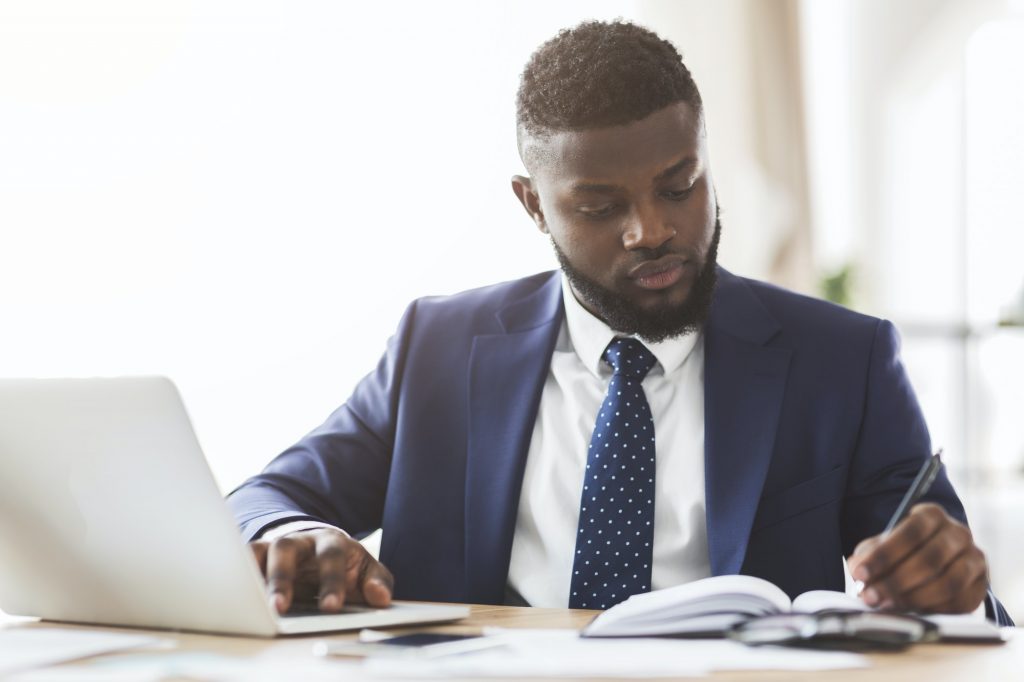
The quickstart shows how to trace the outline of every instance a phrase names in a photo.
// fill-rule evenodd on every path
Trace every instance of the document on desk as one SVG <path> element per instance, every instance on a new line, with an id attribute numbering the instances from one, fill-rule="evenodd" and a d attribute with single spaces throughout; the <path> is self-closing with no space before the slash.
<path id="1" fill-rule="evenodd" d="M 585 678 L 702 676 L 719 670 L 773 670 L 812 671 L 869 667 L 868 659 L 858 654 L 764 647 L 754 648 L 726 640 L 693 640 L 638 638 L 616 639 L 587 639 L 570 630 L 530 630 L 497 628 L 485 630 L 486 634 L 505 638 L 505 647 L 474 653 L 428 660 L 366 659 L 364 671 L 378 677 L 426 678 L 487 677 L 552 677 Z"/>
<path id="2" fill-rule="evenodd" d="M 0 628 L 0 676 L 17 672 L 116 651 L 163 644 L 164 640 L 152 636 L 111 633 L 65 628 Z"/>
<path id="3" fill-rule="evenodd" d="M 301 655 L 297 656 L 293 647 L 287 656 L 239 656 L 200 651 L 176 651 L 149 653 L 129 653 L 89 660 L 79 664 L 72 664 L 28 671 L 3 680 L 13 682 L 159 682 L 171 679 L 186 679 L 195 682 L 275 682 L 297 680 L 304 682 L 355 682 L 368 680 L 357 663 L 330 663 Z"/>

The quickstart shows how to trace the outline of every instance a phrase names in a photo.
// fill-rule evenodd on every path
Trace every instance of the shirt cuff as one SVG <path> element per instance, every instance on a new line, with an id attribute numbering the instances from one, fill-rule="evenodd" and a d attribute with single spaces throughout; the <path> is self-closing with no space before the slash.
<path id="1" fill-rule="evenodd" d="M 305 520 L 299 520 L 291 522 L 287 522 L 273 526 L 269 528 L 259 535 L 256 539 L 267 541 L 272 541 L 291 533 L 322 528 L 328 528 L 336 530 L 348 536 L 346 532 L 339 528 L 330 524 L 315 521 Z"/>

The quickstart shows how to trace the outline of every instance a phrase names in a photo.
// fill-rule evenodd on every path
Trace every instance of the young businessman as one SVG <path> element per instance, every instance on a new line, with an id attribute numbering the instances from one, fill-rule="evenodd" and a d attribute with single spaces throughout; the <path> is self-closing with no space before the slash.
<path id="1" fill-rule="evenodd" d="M 985 602 L 989 617 L 1010 620 L 987 590 L 986 558 L 973 542 L 961 505 L 944 474 L 904 522 L 886 537 L 880 533 L 929 451 L 928 431 L 897 354 L 897 335 L 889 323 L 731 274 L 716 264 L 720 225 L 699 92 L 674 46 L 630 22 L 587 22 L 558 35 L 535 51 L 524 71 L 517 101 L 518 143 L 529 177 L 514 176 L 511 188 L 538 229 L 550 238 L 562 269 L 442 298 L 413 301 L 379 365 L 328 420 L 231 494 L 229 501 L 267 577 L 272 603 L 283 612 L 297 596 L 318 597 L 321 610 L 337 611 L 347 599 L 385 606 L 393 596 L 412 599 L 606 608 L 633 594 L 718 574 L 745 573 L 770 579 L 792 595 L 811 589 L 844 589 L 844 555 L 869 604 L 928 612 L 968 613 Z M 383 527 L 379 564 L 351 537 Z"/>

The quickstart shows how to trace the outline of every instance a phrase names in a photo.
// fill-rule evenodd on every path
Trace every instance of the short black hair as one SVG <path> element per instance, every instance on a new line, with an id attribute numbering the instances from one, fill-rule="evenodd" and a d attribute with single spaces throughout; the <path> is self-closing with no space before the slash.
<path id="1" fill-rule="evenodd" d="M 521 146 L 523 135 L 544 139 L 553 132 L 582 130 L 626 124 L 640 120 L 665 107 L 678 102 L 687 102 L 698 114 L 702 113 L 702 101 L 694 80 L 674 45 L 648 29 L 627 21 L 617 20 L 612 22 L 587 21 L 569 29 L 564 29 L 537 49 L 524 68 L 517 96 L 517 129 Z"/>

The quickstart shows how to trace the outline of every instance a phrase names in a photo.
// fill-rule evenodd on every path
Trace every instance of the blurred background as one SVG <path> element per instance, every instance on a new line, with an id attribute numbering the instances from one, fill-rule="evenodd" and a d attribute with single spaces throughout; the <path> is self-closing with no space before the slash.
<path id="1" fill-rule="evenodd" d="M 1024 205 L 1015 194 L 1024 183 L 1024 0 L 679 0 L 556 2 L 245 2 L 0 1 L 0 376 L 168 375 L 178 383 L 218 483 L 226 493 L 327 416 L 376 363 L 406 304 L 417 296 L 448 293 L 555 267 L 550 248 L 514 199 L 508 179 L 522 170 L 514 139 L 514 95 L 523 63 L 540 42 L 583 19 L 625 17 L 647 25 L 676 43 L 702 90 L 724 229 L 720 260 L 727 268 L 894 320 L 904 338 L 904 360 L 991 566 L 994 584 L 1012 614 L 1024 621 L 1024 251 Z"/>

